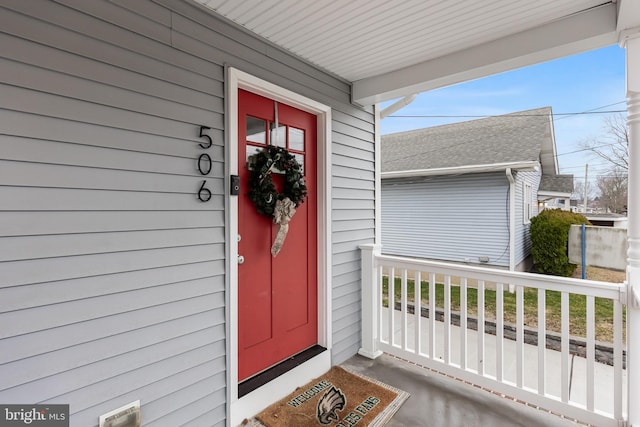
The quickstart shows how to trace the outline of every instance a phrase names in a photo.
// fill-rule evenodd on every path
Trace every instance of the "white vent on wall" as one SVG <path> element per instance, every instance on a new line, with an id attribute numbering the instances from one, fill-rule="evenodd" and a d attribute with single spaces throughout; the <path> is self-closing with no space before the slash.
<path id="1" fill-rule="evenodd" d="M 99 423 L 99 427 L 140 427 L 141 423 L 140 404 L 139 400 L 123 406 L 100 416 Z"/>

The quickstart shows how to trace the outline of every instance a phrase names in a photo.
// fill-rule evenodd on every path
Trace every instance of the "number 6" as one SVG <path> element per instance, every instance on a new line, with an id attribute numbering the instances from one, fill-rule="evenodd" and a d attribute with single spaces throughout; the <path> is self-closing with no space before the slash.
<path id="1" fill-rule="evenodd" d="M 211 199 L 212 195 L 211 191 L 209 189 L 205 188 L 206 180 L 203 180 L 202 184 L 198 192 L 198 199 L 203 202 L 207 202 Z"/>

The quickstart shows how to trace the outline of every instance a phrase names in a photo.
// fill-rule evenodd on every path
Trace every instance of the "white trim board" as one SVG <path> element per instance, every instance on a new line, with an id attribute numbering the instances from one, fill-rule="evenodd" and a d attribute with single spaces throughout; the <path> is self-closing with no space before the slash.
<path id="1" fill-rule="evenodd" d="M 451 167 L 424 169 L 393 171 L 381 172 L 381 179 L 401 178 L 425 176 L 444 175 L 452 175 L 472 173 L 477 173 L 503 171 L 510 169 L 517 171 L 535 171 L 540 170 L 540 163 L 537 161 L 523 161 L 519 162 L 511 162 L 490 164 L 474 165 L 470 165 Z"/>
<path id="2" fill-rule="evenodd" d="M 298 383 L 302 384 L 328 370 L 331 365 L 330 351 L 331 347 L 331 290 L 330 286 L 331 268 L 331 108 L 327 106 L 229 66 L 226 70 L 225 124 L 226 170 L 226 188 L 225 193 L 227 229 L 227 342 L 227 425 L 238 425 L 243 419 L 254 415 L 269 404 L 290 392 L 289 388 Z M 237 373 L 238 343 L 238 292 L 238 266 L 237 262 L 238 248 L 237 240 L 238 230 L 238 198 L 230 195 L 230 175 L 238 175 L 238 89 L 243 89 L 276 100 L 317 116 L 317 154 L 318 216 L 318 344 L 329 350 L 301 365 L 288 373 L 245 396 L 238 398 L 238 377 Z"/>
<path id="3" fill-rule="evenodd" d="M 542 191 L 538 190 L 537 194 L 540 201 L 540 196 L 546 197 L 549 198 L 549 197 L 554 198 L 570 198 L 572 194 L 572 193 L 559 192 L 555 191 Z"/>
<path id="4" fill-rule="evenodd" d="M 297 387 L 305 384 L 318 377 L 328 370 L 331 364 L 331 357 L 329 351 L 325 351 L 315 357 L 280 376 L 236 401 L 231 403 L 230 417 L 227 418 L 231 426 L 239 426 L 244 419 L 252 417 L 271 404 L 283 398 L 293 391 Z"/>

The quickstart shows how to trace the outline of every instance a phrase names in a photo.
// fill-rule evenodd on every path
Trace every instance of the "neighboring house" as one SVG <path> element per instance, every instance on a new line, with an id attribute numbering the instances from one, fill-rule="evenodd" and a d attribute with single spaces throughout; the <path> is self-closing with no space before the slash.
<path id="1" fill-rule="evenodd" d="M 586 213 L 585 216 L 593 226 L 598 226 L 618 228 L 628 228 L 628 219 L 626 215 L 613 213 Z"/>
<path id="2" fill-rule="evenodd" d="M 598 207 L 599 203 L 599 198 L 597 197 L 588 203 L 586 209 L 583 200 L 574 199 L 570 200 L 570 211 L 584 214 L 587 213 L 603 213 L 606 211 Z"/>
<path id="3" fill-rule="evenodd" d="M 382 139 L 382 249 L 384 253 L 467 263 L 488 265 L 516 270 L 526 270 L 529 266 L 531 243 L 529 232 L 530 219 L 538 213 L 538 203 L 550 197 L 568 199 L 572 191 L 572 175 L 557 175 L 558 170 L 551 107 L 546 107 L 506 115 L 386 135 Z"/>
<path id="4" fill-rule="evenodd" d="M 573 175 L 561 175 L 543 174 L 538 189 L 538 202 L 540 210 L 549 208 L 554 209 L 571 210 L 570 199 L 573 189 Z"/>

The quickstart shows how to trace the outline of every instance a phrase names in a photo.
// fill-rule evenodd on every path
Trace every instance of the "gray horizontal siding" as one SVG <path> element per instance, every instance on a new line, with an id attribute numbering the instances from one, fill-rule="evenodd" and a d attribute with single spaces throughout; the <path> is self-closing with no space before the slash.
<path id="1" fill-rule="evenodd" d="M 360 267 L 359 244 L 374 242 L 375 229 L 375 201 L 373 137 L 373 128 L 370 124 L 368 131 L 361 130 L 349 136 L 342 132 L 348 129 L 343 125 L 334 128 L 334 141 L 332 158 L 333 186 L 332 199 L 333 263 L 332 267 L 333 301 L 333 358 L 336 363 L 340 363 L 356 353 L 360 346 L 360 282 L 361 276 Z"/>
<path id="2" fill-rule="evenodd" d="M 340 363 L 356 353 L 360 346 L 361 311 L 360 306 L 360 295 L 361 279 L 359 245 L 373 242 L 375 231 L 375 201 L 373 137 L 374 130 L 372 126 L 354 133 L 348 134 L 346 125 L 334 126 L 334 144 L 332 152 L 333 192 L 332 199 L 333 255 L 332 278 L 333 290 L 333 358 L 336 363 Z"/>
<path id="3" fill-rule="evenodd" d="M 71 216 L 65 211 L 53 211 L 47 212 L 47 222 L 38 221 L 41 214 L 37 212 L 0 212 L 0 233 L 4 236 L 22 236 L 50 234 L 54 235 L 70 233 L 90 233 L 124 231 L 161 230 L 168 225 L 172 228 L 186 229 L 193 228 L 210 228 L 224 223 L 224 214 L 223 210 L 213 211 L 196 210 L 192 211 L 157 211 L 150 215 L 144 211 L 121 211 L 117 213 L 119 221 L 115 223 L 109 221 L 114 213 L 105 211 L 80 211 Z"/>
<path id="4" fill-rule="evenodd" d="M 5 0 L 0 7 L 0 177 L 0 376 L 0 401 L 7 403 L 42 402 L 71 404 L 71 426 L 96 426 L 99 415 L 133 400 L 141 399 L 144 423 L 149 426 L 224 425 L 226 417 L 225 232 L 224 65 L 231 65 L 332 107 L 333 259 L 333 359 L 337 364 L 354 354 L 359 347 L 360 271 L 358 244 L 374 241 L 374 133 L 372 109 L 357 108 L 350 103 L 350 86 L 235 26 L 204 12 L 200 6 L 182 0 L 89 0 Z M 206 184 L 213 194 L 210 203 L 200 203 L 195 196 L 202 179 L 194 161 L 201 153 L 198 126 L 209 126 L 214 145 L 207 151 L 214 163 Z"/>
<path id="5" fill-rule="evenodd" d="M 489 257 L 491 265 L 509 266 L 508 235 L 508 182 L 503 173 L 489 173 L 457 176 L 437 176 L 421 179 L 383 180 L 382 189 L 382 249 L 384 253 L 450 261 L 478 263 L 481 256 Z"/>

